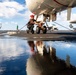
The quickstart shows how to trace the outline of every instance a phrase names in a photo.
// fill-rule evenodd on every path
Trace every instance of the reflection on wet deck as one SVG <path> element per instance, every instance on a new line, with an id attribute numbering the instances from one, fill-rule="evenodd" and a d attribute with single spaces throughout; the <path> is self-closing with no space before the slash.
<path id="1" fill-rule="evenodd" d="M 66 74 L 72 75 L 76 75 L 76 67 L 72 66 L 70 63 L 70 57 L 68 54 L 66 57 L 66 61 L 59 59 L 56 55 L 56 49 L 52 47 L 48 46 L 48 48 L 46 48 L 46 47 L 43 43 L 42 41 L 38 41 L 35 43 L 36 45 L 37 50 L 36 51 L 34 50 L 32 51 L 34 52 L 30 58 L 28 58 L 26 66 L 27 66 L 26 69 L 27 75 L 35 75 L 33 74 L 38 75 L 68 75 Z M 34 49 L 34 43 L 33 41 L 29 41 L 28 43 L 31 49 Z"/>
<path id="2" fill-rule="evenodd" d="M 25 74 L 29 75 L 25 72 L 27 72 L 26 69 L 26 67 L 29 60 L 33 66 L 33 69 L 35 66 L 35 68 L 39 68 L 38 69 L 38 72 L 41 73 L 41 71 L 44 75 L 45 75 L 47 71 L 48 73 L 48 75 L 49 75 L 50 71 L 49 73 L 49 70 L 53 70 L 51 74 L 53 75 L 56 71 L 56 73 L 59 72 L 61 74 L 59 71 L 59 70 L 63 71 L 64 68 L 65 70 L 66 68 L 68 72 L 68 68 L 67 66 L 69 66 L 68 64 L 72 65 L 70 67 L 71 72 L 68 73 L 70 73 L 69 75 L 72 73 L 72 69 L 74 74 L 74 67 L 72 66 L 76 66 L 76 59 L 75 61 L 76 53 L 76 42 L 72 42 L 56 41 L 39 41 L 41 42 L 34 40 L 36 41 L 31 41 L 25 40 L 22 38 L 15 37 L 9 36 L 3 36 L 5 37 L 0 37 L 0 75 L 27 75 Z M 48 51 L 50 50 L 48 49 L 52 49 L 53 48 L 55 49 L 55 52 L 51 53 L 53 54 L 50 53 L 53 50 Z M 32 68 L 33 72 L 36 71 L 37 71 L 37 69 L 35 71 L 35 69 L 33 70 Z M 43 48 L 44 50 L 44 54 L 43 51 L 41 49 Z M 64 61 L 68 61 L 71 63 L 66 62 Z M 41 48 L 38 47 L 41 45 Z M 29 67 L 32 67 L 30 64 Z M 37 66 L 34 65 L 40 65 L 36 67 Z M 43 72 L 42 72 L 43 70 L 46 72 Z M 66 70 L 64 72 L 65 75 Z M 54 55 L 53 56 L 53 57 L 50 56 Z M 45 68 L 46 66 L 47 68 L 47 69 Z M 46 50 L 47 48 L 47 52 Z M 35 54 L 34 52 L 35 50 Z M 28 58 L 28 62 L 27 60 Z M 36 64 L 35 62 L 36 60 Z M 35 73 L 34 75 L 36 75 Z M 38 49 L 40 50 L 37 50 Z M 33 61 L 30 61 L 31 60 Z M 51 66 L 53 67 L 50 67 Z M 61 67 L 58 67 L 59 66 Z M 57 70 L 54 70 L 55 69 Z"/>

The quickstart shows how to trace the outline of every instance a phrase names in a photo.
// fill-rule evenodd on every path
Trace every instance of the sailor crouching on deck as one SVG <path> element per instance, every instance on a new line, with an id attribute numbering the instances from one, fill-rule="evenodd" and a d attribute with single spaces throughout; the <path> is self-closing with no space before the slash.
<path id="1" fill-rule="evenodd" d="M 28 23 L 27 22 L 27 27 L 29 31 L 33 34 L 34 34 L 34 29 L 33 31 L 34 25 L 36 21 L 34 18 L 34 15 L 30 15 L 30 19 Z M 27 33 L 29 33 L 28 31 Z"/>

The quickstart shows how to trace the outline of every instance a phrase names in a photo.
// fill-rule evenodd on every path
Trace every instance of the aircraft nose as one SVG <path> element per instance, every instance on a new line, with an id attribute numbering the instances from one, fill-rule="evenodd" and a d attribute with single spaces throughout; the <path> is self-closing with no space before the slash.
<path id="1" fill-rule="evenodd" d="M 38 5 L 41 5 L 41 0 L 24 0 L 26 1 L 26 5 L 29 10 L 33 13 L 37 12 L 38 10 L 36 9 L 40 6 Z"/>

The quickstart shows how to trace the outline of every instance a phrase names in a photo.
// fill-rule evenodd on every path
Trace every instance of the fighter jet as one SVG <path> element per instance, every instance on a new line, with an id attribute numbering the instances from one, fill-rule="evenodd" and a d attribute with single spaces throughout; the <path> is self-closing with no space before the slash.
<path id="1" fill-rule="evenodd" d="M 26 2 L 26 4 L 29 10 L 36 15 L 37 15 L 36 18 L 36 19 L 41 15 L 43 15 L 43 20 L 44 22 L 47 18 L 50 22 L 50 20 L 55 21 L 57 16 L 58 11 L 59 13 L 64 10 L 67 10 L 67 20 L 70 20 L 71 12 L 71 8 L 75 7 L 76 5 L 76 0 L 25 0 Z"/>

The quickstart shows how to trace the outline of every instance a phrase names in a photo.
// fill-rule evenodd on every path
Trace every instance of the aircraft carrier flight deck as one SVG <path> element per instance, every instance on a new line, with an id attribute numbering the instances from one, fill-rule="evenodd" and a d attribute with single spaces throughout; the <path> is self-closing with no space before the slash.
<path id="1" fill-rule="evenodd" d="M 23 37 L 30 40 L 53 40 L 57 41 L 55 40 L 59 41 L 72 40 L 76 40 L 76 31 L 70 30 L 72 31 L 68 30 L 61 30 L 48 32 L 45 34 L 42 33 L 42 32 L 39 34 L 33 33 L 35 34 L 30 33 L 26 33 L 28 32 L 24 30 L 19 31 L 15 30 L 10 30 L 12 31 L 9 30 L 5 30 L 7 31 L 0 31 L 0 36 L 6 35 L 18 37 Z"/>

